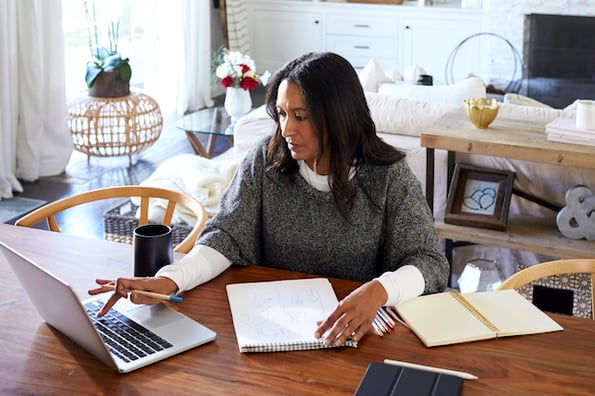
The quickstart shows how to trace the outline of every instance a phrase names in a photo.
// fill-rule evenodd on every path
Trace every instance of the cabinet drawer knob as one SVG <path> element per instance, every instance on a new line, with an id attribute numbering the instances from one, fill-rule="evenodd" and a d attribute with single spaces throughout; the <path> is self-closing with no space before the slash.
<path id="1" fill-rule="evenodd" d="M 411 29 L 411 26 L 407 25 L 406 24 L 405 29 Z"/>
<path id="2" fill-rule="evenodd" d="M 353 26 L 357 28 L 370 28 L 370 25 L 366 24 L 354 24 Z"/>
<path id="3" fill-rule="evenodd" d="M 370 49 L 370 47 L 365 45 L 354 45 L 354 48 L 357 49 Z"/>

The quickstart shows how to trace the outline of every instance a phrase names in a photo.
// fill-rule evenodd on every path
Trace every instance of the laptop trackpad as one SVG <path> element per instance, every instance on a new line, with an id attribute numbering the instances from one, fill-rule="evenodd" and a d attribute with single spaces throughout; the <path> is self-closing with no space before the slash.
<path id="1" fill-rule="evenodd" d="M 153 328 L 157 328 L 170 325 L 185 318 L 184 316 L 161 303 L 154 305 L 145 305 L 127 310 L 128 314 L 135 319 L 145 325 Z"/>

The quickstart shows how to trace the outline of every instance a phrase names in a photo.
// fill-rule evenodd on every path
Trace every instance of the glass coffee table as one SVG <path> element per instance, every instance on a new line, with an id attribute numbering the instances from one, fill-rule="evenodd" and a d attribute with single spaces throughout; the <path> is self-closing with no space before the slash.
<path id="1" fill-rule="evenodd" d="M 217 138 L 221 136 L 227 138 L 233 146 L 233 130 L 230 126 L 230 117 L 222 106 L 202 109 L 186 115 L 179 119 L 175 124 L 176 127 L 185 131 L 188 139 L 196 154 L 200 155 L 206 158 L 212 158 Z M 208 140 L 206 150 L 198 136 L 199 134 L 208 135 Z"/>

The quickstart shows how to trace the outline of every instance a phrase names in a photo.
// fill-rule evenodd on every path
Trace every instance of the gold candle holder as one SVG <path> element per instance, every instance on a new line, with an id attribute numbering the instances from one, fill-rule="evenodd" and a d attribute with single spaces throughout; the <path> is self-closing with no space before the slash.
<path id="1" fill-rule="evenodd" d="M 477 98 L 479 99 L 467 99 L 464 101 L 466 113 L 469 119 L 476 128 L 485 129 L 493 122 L 497 115 L 499 110 L 499 102 L 495 99 Z"/>

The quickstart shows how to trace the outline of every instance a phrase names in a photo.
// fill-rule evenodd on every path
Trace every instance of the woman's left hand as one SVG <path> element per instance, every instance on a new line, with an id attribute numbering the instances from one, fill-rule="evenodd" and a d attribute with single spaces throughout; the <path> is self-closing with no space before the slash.
<path id="1" fill-rule="evenodd" d="M 370 330 L 378 308 L 384 304 L 388 296 L 383 286 L 378 281 L 374 280 L 362 285 L 353 291 L 340 302 L 335 310 L 331 313 L 327 319 L 321 322 L 315 333 L 315 337 L 320 338 L 324 337 L 324 342 L 326 346 L 334 345 L 339 346 L 343 346 L 349 337 L 354 341 L 359 341 Z"/>

